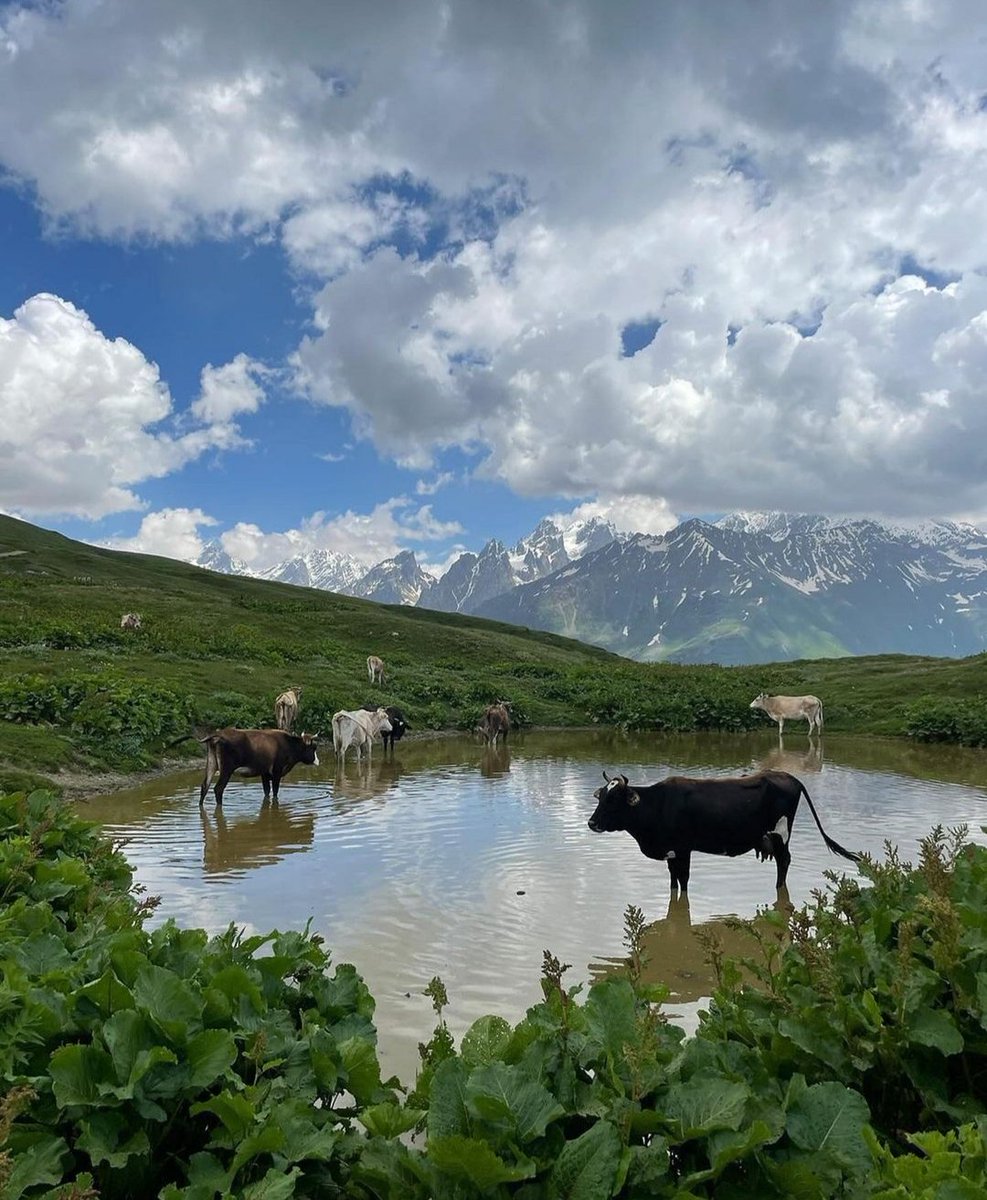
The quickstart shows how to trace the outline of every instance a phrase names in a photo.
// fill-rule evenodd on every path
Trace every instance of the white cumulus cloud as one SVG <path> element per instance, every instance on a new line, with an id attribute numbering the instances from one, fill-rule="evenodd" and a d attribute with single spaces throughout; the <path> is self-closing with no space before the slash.
<path id="1" fill-rule="evenodd" d="M 176 508 L 167 508 L 144 515 L 137 533 L 130 537 L 115 537 L 100 543 L 114 549 L 132 551 L 188 561 L 194 561 L 202 552 L 205 543 L 199 531 L 203 527 L 215 526 L 218 522 L 200 509 Z"/>

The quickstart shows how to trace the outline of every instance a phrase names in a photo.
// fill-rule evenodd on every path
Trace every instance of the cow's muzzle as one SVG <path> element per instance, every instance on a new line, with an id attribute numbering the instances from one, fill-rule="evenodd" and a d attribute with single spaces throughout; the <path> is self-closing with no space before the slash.
<path id="1" fill-rule="evenodd" d="M 596 821 L 595 818 L 590 818 L 587 823 L 590 830 L 597 833 L 602 831 L 602 829 Z"/>

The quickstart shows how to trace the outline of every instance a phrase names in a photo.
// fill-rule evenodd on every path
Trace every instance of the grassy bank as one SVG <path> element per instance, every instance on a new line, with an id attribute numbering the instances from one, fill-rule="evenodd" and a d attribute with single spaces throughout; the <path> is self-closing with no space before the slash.
<path id="1" fill-rule="evenodd" d="M 219 575 L 170 560 L 93 548 L 11 518 L 0 517 L 0 783 L 13 788 L 58 781 L 60 772 L 136 771 L 158 764 L 165 754 L 195 749 L 181 741 L 198 726 L 271 724 L 274 696 L 288 685 L 304 687 L 301 721 L 308 730 L 327 731 L 332 712 L 372 700 L 402 705 L 416 729 L 469 729 L 485 705 L 500 697 L 511 699 L 519 722 L 555 726 L 599 724 L 668 731 L 739 730 L 763 726 L 767 718 L 747 707 L 757 692 L 814 693 L 824 700 L 827 729 L 952 741 L 969 745 L 987 745 L 987 656 L 958 660 L 889 656 L 730 668 L 639 664 L 555 635 L 467 617 L 377 604 L 315 590 Z M 370 688 L 364 667 L 367 653 L 379 653 L 389 665 L 387 686 Z M 144 627 L 138 632 L 120 630 L 120 615 L 140 611 Z"/>
<path id="2" fill-rule="evenodd" d="M 354 1200 L 646 1200 L 853 1197 L 874 1200 L 969 1200 L 987 1194 L 987 942 L 984 937 L 987 849 L 936 833 L 924 841 L 917 870 L 896 860 L 860 866 L 868 886 L 844 878 L 788 921 L 777 912 L 751 928 L 760 949 L 749 966 L 760 986 L 748 989 L 715 944 L 710 948 L 719 983 L 712 1007 L 693 1038 L 667 1023 L 656 1006 L 666 993 L 642 982 L 642 913 L 626 910 L 627 967 L 583 990 L 566 983 L 567 966 L 545 950 L 541 1001 L 514 1027 L 497 1015 L 479 1017 L 456 1046 L 442 1019 L 448 997 L 438 977 L 426 986 L 437 1017 L 415 1080 L 382 1079 L 377 1056 L 373 998 L 351 965 L 333 963 L 321 939 L 300 931 L 246 936 L 232 927 L 217 937 L 173 924 L 146 929 L 150 902 L 134 899 L 126 859 L 62 805 L 41 793 L 0 797 L 0 1029 L 0 1195 L 6 1200 L 86 1200 L 158 1196 L 165 1200 L 287 1200 L 291 1197 L 350 1197 Z"/>

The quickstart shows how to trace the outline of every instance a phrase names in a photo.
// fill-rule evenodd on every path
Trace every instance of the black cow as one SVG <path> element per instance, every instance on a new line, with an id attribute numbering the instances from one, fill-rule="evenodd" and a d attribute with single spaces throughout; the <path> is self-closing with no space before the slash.
<path id="1" fill-rule="evenodd" d="M 277 801 L 280 780 L 297 764 L 319 765 L 316 738 L 306 733 L 296 735 L 275 729 L 246 730 L 228 727 L 200 739 L 206 747 L 207 754 L 205 771 L 200 790 L 200 808 L 203 803 L 212 778 L 217 776 L 214 792 L 217 805 L 221 805 L 223 793 L 233 772 L 238 770 L 247 775 L 261 775 L 265 802 L 270 798 L 273 789 L 273 799 Z"/>
<path id="2" fill-rule="evenodd" d="M 390 732 L 382 731 L 381 735 L 385 752 L 389 743 L 392 751 L 397 740 L 401 740 L 406 730 L 411 728 L 400 708 L 396 706 L 387 706 L 385 710 L 388 716 L 391 726 Z M 365 704 L 362 708 L 366 711 L 377 712 L 377 705 Z"/>
<path id="3" fill-rule="evenodd" d="M 733 857 L 754 850 L 759 859 L 774 858 L 777 866 L 777 888 L 784 887 L 791 859 L 789 841 L 794 818 L 803 793 L 828 849 L 854 862 L 861 856 L 842 847 L 825 833 L 808 792 L 800 780 L 787 772 L 767 771 L 745 777 L 716 779 L 672 777 L 649 786 L 631 786 L 624 775 L 611 779 L 604 773 L 606 785 L 593 793 L 599 803 L 588 823 L 593 832 L 627 830 L 647 857 L 667 861 L 672 889 L 687 890 L 692 851 Z"/>

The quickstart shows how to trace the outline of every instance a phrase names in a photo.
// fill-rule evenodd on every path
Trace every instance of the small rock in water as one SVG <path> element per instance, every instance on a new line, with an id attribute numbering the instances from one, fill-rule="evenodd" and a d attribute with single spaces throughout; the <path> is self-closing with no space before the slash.
<path id="1" fill-rule="evenodd" d="M 516 894 L 519 896 L 522 896 L 526 894 L 525 890 L 517 890 Z"/>

